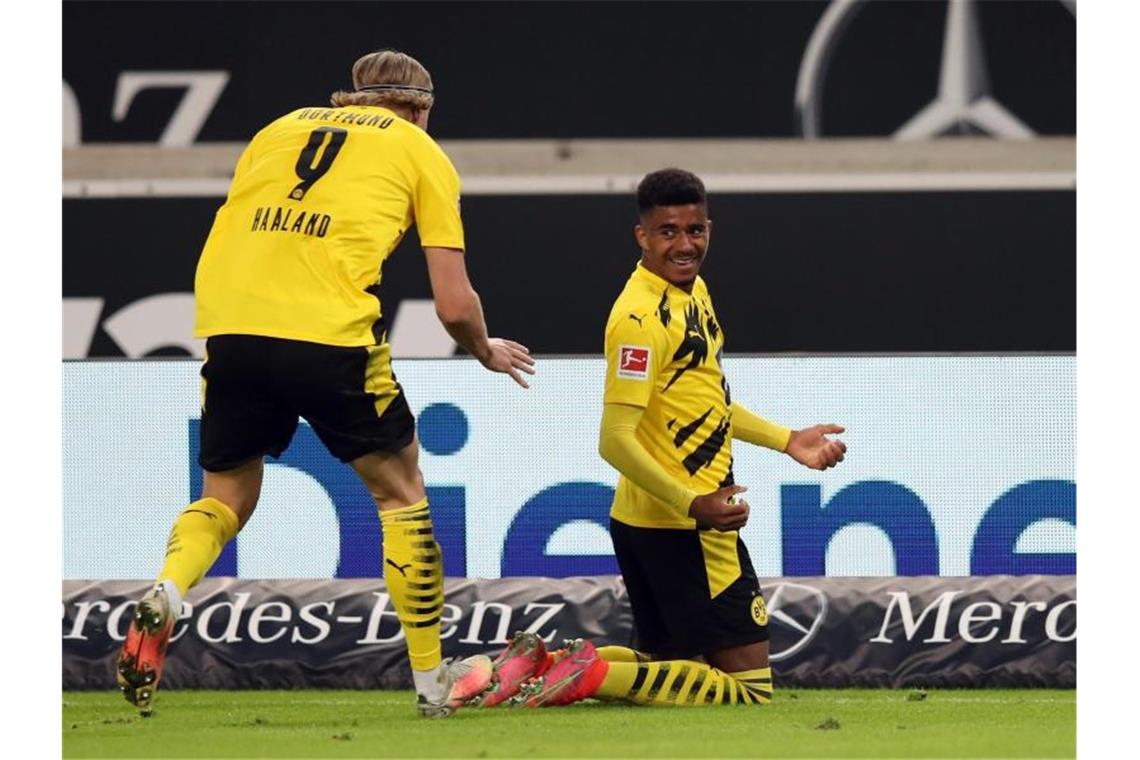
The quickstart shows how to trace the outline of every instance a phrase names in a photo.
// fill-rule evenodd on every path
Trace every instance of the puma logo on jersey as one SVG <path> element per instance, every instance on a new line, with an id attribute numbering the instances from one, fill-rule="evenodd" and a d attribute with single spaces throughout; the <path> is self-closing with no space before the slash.
<path id="1" fill-rule="evenodd" d="M 642 326 L 642 321 L 645 316 L 644 314 L 639 317 L 631 313 L 629 315 L 630 319 L 635 321 L 638 323 L 639 327 Z"/>
<path id="2" fill-rule="evenodd" d="M 402 566 L 394 562 L 390 559 L 385 559 L 386 563 L 390 565 L 394 568 L 400 572 L 401 576 L 406 577 L 406 569 L 412 567 L 412 562 Z"/>

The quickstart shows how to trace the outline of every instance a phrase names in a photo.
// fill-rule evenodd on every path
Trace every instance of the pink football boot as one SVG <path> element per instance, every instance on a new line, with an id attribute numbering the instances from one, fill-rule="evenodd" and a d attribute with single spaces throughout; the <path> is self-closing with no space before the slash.
<path id="1" fill-rule="evenodd" d="M 518 694 L 522 684 L 529 679 L 543 674 L 550 666 L 552 657 L 547 653 L 543 639 L 533 633 L 517 633 L 512 641 L 493 663 L 494 673 L 490 688 L 472 703 L 484 707 L 491 707 L 499 704 Z"/>

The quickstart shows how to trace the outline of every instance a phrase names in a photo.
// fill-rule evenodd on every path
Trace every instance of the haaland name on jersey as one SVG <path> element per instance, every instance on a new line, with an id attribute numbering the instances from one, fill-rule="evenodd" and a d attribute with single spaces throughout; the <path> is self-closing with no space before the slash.
<path id="1" fill-rule="evenodd" d="M 256 208 L 250 231 L 255 232 L 265 231 L 270 232 L 278 231 L 299 233 L 305 235 L 324 238 L 327 233 L 332 220 L 328 214 L 300 211 L 293 217 L 294 209 L 279 207 L 268 206 Z"/>

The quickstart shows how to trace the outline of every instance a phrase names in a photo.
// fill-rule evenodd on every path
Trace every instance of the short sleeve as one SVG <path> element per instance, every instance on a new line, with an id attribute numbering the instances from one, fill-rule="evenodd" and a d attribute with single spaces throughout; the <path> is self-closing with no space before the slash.
<path id="1" fill-rule="evenodd" d="M 418 179 L 413 198 L 415 220 L 422 247 L 465 248 L 464 234 L 460 213 L 460 178 L 452 163 L 437 145 L 430 143 L 417 153 Z"/>
<path id="2" fill-rule="evenodd" d="M 656 319 L 638 320 L 635 316 L 616 310 L 607 331 L 605 344 L 606 368 L 604 403 L 619 403 L 642 407 L 648 405 L 656 383 L 656 379 L 667 362 L 668 334 Z"/>
<path id="3" fill-rule="evenodd" d="M 243 150 L 235 165 L 227 198 L 232 194 L 239 181 L 245 177 L 251 169 L 253 162 L 253 142 L 251 141 Z"/>

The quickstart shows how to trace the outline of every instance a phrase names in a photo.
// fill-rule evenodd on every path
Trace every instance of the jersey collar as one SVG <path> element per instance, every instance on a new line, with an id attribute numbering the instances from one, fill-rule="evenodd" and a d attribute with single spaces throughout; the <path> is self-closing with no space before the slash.
<path id="1" fill-rule="evenodd" d="M 646 268 L 639 259 L 632 277 L 645 281 L 656 289 L 663 287 L 673 287 L 670 283 Z"/>
<path id="2" fill-rule="evenodd" d="M 699 275 L 694 284 L 694 293 L 687 293 L 683 290 L 673 285 L 663 278 L 647 269 L 639 259 L 631 277 L 645 282 L 651 286 L 654 290 L 659 290 L 663 288 L 673 289 L 685 297 L 694 297 L 696 289 L 695 285 L 701 281 Z"/>

